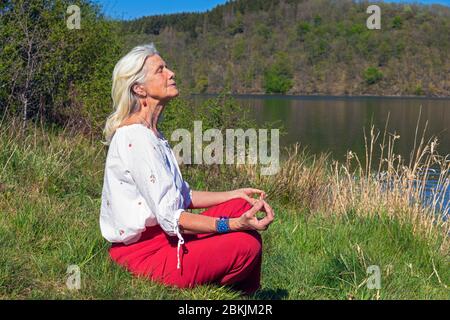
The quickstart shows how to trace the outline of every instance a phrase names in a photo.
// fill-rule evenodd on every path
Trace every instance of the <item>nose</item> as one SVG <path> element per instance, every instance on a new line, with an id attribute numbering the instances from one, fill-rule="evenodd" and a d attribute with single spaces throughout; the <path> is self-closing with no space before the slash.
<path id="1" fill-rule="evenodd" d="M 168 70 L 169 78 L 170 79 L 175 78 L 175 74 L 172 70 L 168 69 L 166 70 Z"/>

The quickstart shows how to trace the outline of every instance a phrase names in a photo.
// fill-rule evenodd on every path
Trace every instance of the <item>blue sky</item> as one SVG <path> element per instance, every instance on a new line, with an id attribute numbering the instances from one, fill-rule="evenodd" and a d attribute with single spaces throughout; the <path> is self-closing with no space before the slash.
<path id="1" fill-rule="evenodd" d="M 144 16 L 161 14 L 165 14 L 183 12 L 201 12 L 212 9 L 219 4 L 225 3 L 227 0 L 94 0 L 94 2 L 100 3 L 103 7 L 103 12 L 110 17 L 121 19 L 132 19 Z M 429 0 L 409 1 L 387 0 L 384 2 L 417 2 L 427 4 L 435 3 L 444 4 L 450 6 L 450 0 Z"/>
<path id="2" fill-rule="evenodd" d="M 226 2 L 226 0 L 93 0 L 93 1 L 101 4 L 104 8 L 103 12 L 109 16 L 114 18 L 127 19 L 131 19 L 149 15 L 166 14 L 184 12 L 203 12 L 211 9 L 218 5 Z"/>

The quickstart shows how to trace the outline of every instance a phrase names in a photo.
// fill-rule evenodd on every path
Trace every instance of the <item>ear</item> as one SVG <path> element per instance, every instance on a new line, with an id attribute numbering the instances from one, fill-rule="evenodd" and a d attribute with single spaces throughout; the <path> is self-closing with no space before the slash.
<path id="1" fill-rule="evenodd" d="M 147 95 L 147 94 L 143 86 L 139 84 L 134 84 L 132 87 L 132 91 L 138 95 L 142 97 L 146 97 Z"/>

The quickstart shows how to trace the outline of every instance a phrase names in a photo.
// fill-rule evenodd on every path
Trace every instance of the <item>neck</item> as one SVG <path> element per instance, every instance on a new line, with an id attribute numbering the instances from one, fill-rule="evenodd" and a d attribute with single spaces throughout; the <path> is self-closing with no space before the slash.
<path id="1" fill-rule="evenodd" d="M 156 134 L 158 134 L 158 128 L 157 128 L 160 115 L 164 109 L 164 105 L 158 102 L 159 103 L 153 104 L 155 105 L 150 105 L 146 108 L 141 108 L 141 110 L 137 113 L 138 119 L 142 121 L 140 122 L 150 129 Z"/>

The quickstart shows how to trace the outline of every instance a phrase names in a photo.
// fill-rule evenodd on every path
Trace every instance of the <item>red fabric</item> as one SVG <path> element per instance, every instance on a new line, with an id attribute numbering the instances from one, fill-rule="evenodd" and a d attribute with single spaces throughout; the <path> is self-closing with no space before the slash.
<path id="1" fill-rule="evenodd" d="M 185 242 L 180 251 L 181 259 L 181 269 L 177 269 L 177 237 L 170 237 L 158 226 L 146 228 L 138 242 L 129 245 L 119 244 L 113 244 L 109 251 L 111 258 L 117 263 L 123 266 L 135 275 L 148 277 L 152 280 L 171 286 L 176 286 L 182 288 L 189 288 L 208 283 L 216 283 L 222 285 L 229 285 L 248 294 L 255 292 L 260 286 L 260 279 L 262 256 L 262 242 L 260 234 L 256 231 L 233 232 L 222 234 L 214 233 L 190 235 L 183 235 Z M 234 199 L 210 208 L 200 214 L 213 217 L 226 216 L 232 218 L 238 217 L 251 208 L 250 204 L 242 199 Z"/>

